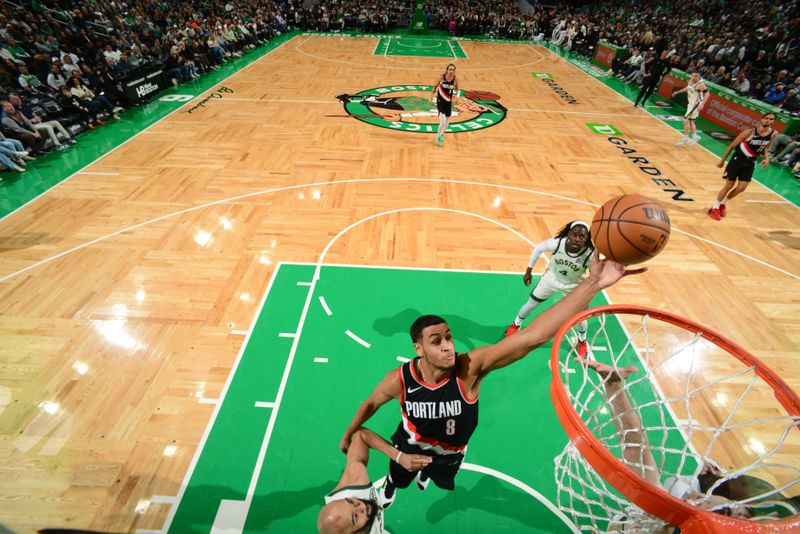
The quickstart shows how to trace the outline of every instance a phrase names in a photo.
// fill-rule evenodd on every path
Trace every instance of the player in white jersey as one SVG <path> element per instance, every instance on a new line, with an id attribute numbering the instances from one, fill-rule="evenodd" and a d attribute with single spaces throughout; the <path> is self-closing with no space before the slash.
<path id="1" fill-rule="evenodd" d="M 384 529 L 383 516 L 383 504 L 369 479 L 366 467 L 369 457 L 369 448 L 378 450 L 410 471 L 418 471 L 431 463 L 431 458 L 427 456 L 398 452 L 394 447 L 372 431 L 362 427 L 354 433 L 348 450 L 346 467 L 334 491 L 325 496 L 325 504 L 318 516 L 317 527 L 320 534 L 348 534 L 352 533 L 369 534 L 390 534 Z"/>
<path id="2" fill-rule="evenodd" d="M 566 294 L 580 283 L 590 264 L 594 248 L 591 241 L 590 227 L 587 223 L 580 221 L 572 221 L 564 226 L 555 237 L 538 244 L 533 250 L 523 280 L 525 286 L 530 286 L 533 266 L 544 251 L 552 253 L 551 260 L 544 274 L 532 291 L 527 302 L 523 305 L 514 321 L 505 332 L 506 337 L 515 333 L 520 329 L 522 323 L 537 306 L 556 293 Z M 578 354 L 585 358 L 587 351 L 586 335 L 588 327 L 586 320 L 578 324 Z"/>
<path id="3" fill-rule="evenodd" d="M 673 96 L 681 93 L 686 92 L 688 100 L 687 110 L 683 120 L 684 130 L 684 137 L 676 144 L 679 146 L 686 144 L 696 144 L 698 141 L 695 122 L 704 105 L 708 93 L 708 89 L 700 78 L 699 72 L 691 72 L 689 83 L 686 87 L 673 92 Z"/>

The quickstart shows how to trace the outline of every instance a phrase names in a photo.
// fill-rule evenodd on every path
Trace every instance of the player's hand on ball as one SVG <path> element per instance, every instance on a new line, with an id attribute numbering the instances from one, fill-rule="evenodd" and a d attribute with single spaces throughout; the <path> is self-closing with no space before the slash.
<path id="1" fill-rule="evenodd" d="M 532 276 L 530 272 L 526 272 L 523 276 L 523 281 L 525 285 L 526 286 L 530 286 L 532 280 Z"/>
<path id="2" fill-rule="evenodd" d="M 421 470 L 432 462 L 432 458 L 429 456 L 403 453 L 400 456 L 398 463 L 406 470 L 412 472 Z"/>
<path id="3" fill-rule="evenodd" d="M 599 253 L 596 249 L 593 254 L 590 269 L 591 275 L 596 281 L 600 289 L 604 289 L 614 284 L 625 276 L 643 273 L 648 269 L 645 267 L 634 269 L 626 269 L 625 265 L 613 261 L 609 259 L 599 260 Z"/>

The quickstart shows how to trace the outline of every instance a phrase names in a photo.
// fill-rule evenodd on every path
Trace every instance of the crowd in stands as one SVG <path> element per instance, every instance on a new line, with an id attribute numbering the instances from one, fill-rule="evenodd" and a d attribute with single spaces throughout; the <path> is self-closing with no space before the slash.
<path id="1" fill-rule="evenodd" d="M 407 27 L 414 14 L 414 3 L 406 0 L 321 0 L 312 3 L 301 0 L 227 0 L 201 3 L 176 0 L 52 0 L 11 0 L 0 7 L 0 103 L 2 110 L 0 148 L 0 166 L 21 171 L 26 161 L 51 149 L 68 150 L 78 132 L 100 126 L 133 104 L 125 99 L 120 82 L 155 64 L 161 67 L 172 85 L 188 82 L 288 30 L 381 32 Z M 698 71 L 704 79 L 794 113 L 800 112 L 800 0 L 755 1 L 729 0 L 648 1 L 636 0 L 564 0 L 558 7 L 541 7 L 537 3 L 523 13 L 515 0 L 426 0 L 425 17 L 431 27 L 459 35 L 476 35 L 523 40 L 546 39 L 577 53 L 592 56 L 600 39 L 626 49 L 625 55 L 616 62 L 612 72 L 630 83 L 641 83 L 647 61 L 666 57 L 669 67 Z"/>

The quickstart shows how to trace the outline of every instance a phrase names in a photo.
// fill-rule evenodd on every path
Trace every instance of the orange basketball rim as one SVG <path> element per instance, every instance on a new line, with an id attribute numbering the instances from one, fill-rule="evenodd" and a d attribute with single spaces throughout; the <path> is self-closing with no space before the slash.
<path id="1" fill-rule="evenodd" d="M 623 314 L 647 316 L 685 329 L 715 344 L 745 364 L 755 368 L 755 373 L 771 387 L 777 400 L 790 416 L 800 416 L 800 398 L 783 380 L 761 361 L 736 344 L 708 328 L 676 315 L 650 308 L 632 305 L 608 305 L 585 310 L 575 315 L 560 328 L 554 340 L 550 362 L 553 376 L 551 384 L 551 394 L 558 417 L 573 444 L 600 476 L 642 510 L 678 527 L 686 534 L 726 534 L 731 532 L 750 533 L 778 533 L 800 532 L 800 516 L 764 522 L 733 518 L 702 509 L 675 497 L 663 489 L 651 484 L 627 467 L 602 444 L 586 426 L 570 402 L 559 368 L 559 353 L 562 341 L 569 330 L 579 322 L 605 314 Z"/>

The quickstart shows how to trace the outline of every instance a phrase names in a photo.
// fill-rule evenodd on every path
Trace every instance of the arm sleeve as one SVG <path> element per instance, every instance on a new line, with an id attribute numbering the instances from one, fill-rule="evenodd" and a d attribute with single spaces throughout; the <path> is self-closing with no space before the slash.
<path id="1" fill-rule="evenodd" d="M 528 265 L 529 268 L 533 268 L 534 265 L 540 256 L 545 252 L 554 252 L 558 244 L 558 239 L 552 238 L 542 242 L 535 246 L 532 252 Z"/>

